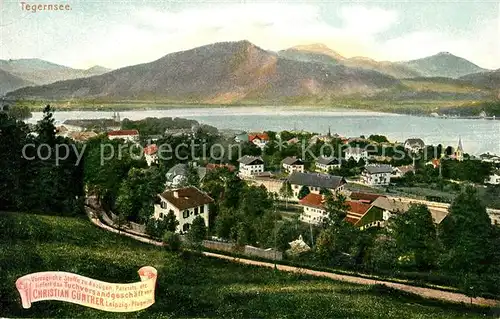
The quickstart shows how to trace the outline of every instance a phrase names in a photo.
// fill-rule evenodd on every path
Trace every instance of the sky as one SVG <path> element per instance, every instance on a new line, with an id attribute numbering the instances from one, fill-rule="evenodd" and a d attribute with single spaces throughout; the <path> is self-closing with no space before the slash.
<path id="1" fill-rule="evenodd" d="M 95 65 L 116 68 L 153 61 L 169 53 L 189 49 L 214 42 L 247 40 L 264 49 L 276 51 L 303 44 L 322 43 L 346 57 L 363 56 L 379 60 L 402 61 L 420 58 L 445 51 L 467 59 L 484 68 L 500 69 L 500 0 L 464 1 L 435 0 L 406 1 L 353 0 L 309 1 L 240 1 L 220 0 L 216 1 L 164 0 L 160 1 L 140 0 L 103 1 L 85 0 L 52 1 L 41 0 L 35 1 L 25 0 L 29 4 L 70 4 L 70 11 L 32 13 L 22 9 L 21 1 L 9 0 L 0 0 L 0 59 L 37 58 L 76 68 L 88 68 Z"/>

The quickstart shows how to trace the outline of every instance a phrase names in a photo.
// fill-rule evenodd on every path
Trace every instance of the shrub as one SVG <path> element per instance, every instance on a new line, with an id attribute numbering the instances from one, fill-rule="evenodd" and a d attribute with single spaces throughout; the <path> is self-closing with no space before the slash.
<path id="1" fill-rule="evenodd" d="M 181 241 L 180 236 L 176 233 L 169 231 L 168 231 L 164 234 L 163 238 L 163 242 L 167 245 L 166 248 L 171 251 L 179 251 L 181 248 Z"/>

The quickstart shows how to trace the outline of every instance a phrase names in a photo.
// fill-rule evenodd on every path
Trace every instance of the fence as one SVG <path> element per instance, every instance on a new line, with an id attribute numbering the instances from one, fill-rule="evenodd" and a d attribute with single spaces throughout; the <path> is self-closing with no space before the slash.
<path id="1" fill-rule="evenodd" d="M 209 249 L 233 253 L 239 251 L 234 243 L 228 243 L 205 240 L 203 242 L 203 246 Z"/>
<path id="2" fill-rule="evenodd" d="M 146 226 L 141 224 L 139 224 L 132 222 L 126 222 L 127 228 L 128 228 L 135 232 L 145 234 L 146 232 Z M 110 213 L 111 219 L 116 223 L 118 216 L 111 212 Z"/>
<path id="3" fill-rule="evenodd" d="M 243 254 L 249 256 L 254 256 L 267 259 L 274 260 L 283 260 L 283 253 L 280 251 L 273 248 L 264 249 L 247 245 L 242 249 L 235 244 L 231 243 L 220 242 L 214 241 L 204 240 L 202 245 L 206 248 L 221 251 L 232 253 L 236 253 Z"/>
<path id="4" fill-rule="evenodd" d="M 283 258 L 283 253 L 280 251 L 273 248 L 263 249 L 247 245 L 245 247 L 244 253 L 245 255 L 254 256 L 274 260 L 282 260 Z"/>

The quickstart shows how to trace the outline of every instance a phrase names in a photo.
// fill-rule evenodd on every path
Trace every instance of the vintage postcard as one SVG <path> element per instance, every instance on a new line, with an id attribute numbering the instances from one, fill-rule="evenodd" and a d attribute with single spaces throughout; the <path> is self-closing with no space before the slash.
<path id="1" fill-rule="evenodd" d="M 0 0 L 0 318 L 495 318 L 500 318 L 500 8 L 499 0 L 434 0 L 430 1 L 382 0 L 124 0 Z"/>

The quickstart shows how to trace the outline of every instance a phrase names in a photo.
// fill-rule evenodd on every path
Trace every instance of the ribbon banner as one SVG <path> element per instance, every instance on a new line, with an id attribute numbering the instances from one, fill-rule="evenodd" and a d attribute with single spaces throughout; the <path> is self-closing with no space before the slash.
<path id="1" fill-rule="evenodd" d="M 139 269 L 138 271 L 141 281 L 133 283 L 123 284 L 109 283 L 66 272 L 40 272 L 26 275 L 19 278 L 16 282 L 16 287 L 20 294 L 23 308 L 28 309 L 34 301 L 53 300 L 68 302 L 109 312 L 132 312 L 141 310 L 150 307 L 155 301 L 155 291 L 157 275 L 157 269 L 147 266 Z"/>

